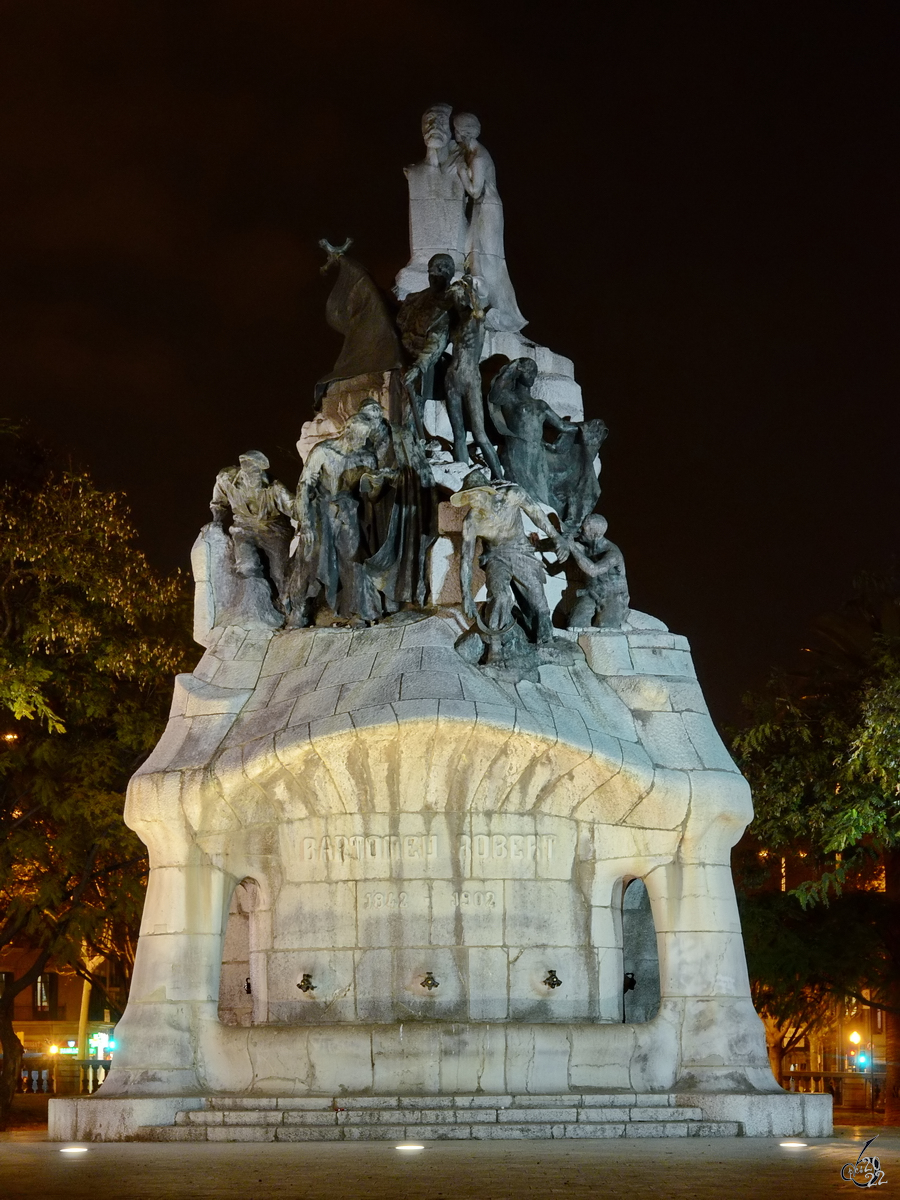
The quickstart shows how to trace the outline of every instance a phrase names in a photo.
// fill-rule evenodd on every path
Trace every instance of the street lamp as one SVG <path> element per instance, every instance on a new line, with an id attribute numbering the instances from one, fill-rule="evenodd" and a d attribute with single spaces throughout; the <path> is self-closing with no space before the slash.
<path id="1" fill-rule="evenodd" d="M 857 1070 L 857 1047 L 863 1039 L 861 1035 L 855 1029 L 850 1035 L 850 1041 L 854 1047 L 850 1052 L 850 1062 L 846 1063 L 851 1070 Z"/>
<path id="2" fill-rule="evenodd" d="M 860 1033 L 854 1030 L 849 1036 L 850 1042 L 856 1047 L 856 1051 L 851 1051 L 851 1055 L 855 1055 L 855 1070 L 864 1076 L 866 1092 L 867 1093 L 871 1081 L 873 1085 L 871 1100 L 874 1107 L 874 1080 L 869 1076 L 871 1043 L 867 1043 L 866 1048 L 862 1050 L 858 1049 L 862 1040 Z M 868 1093 L 866 1099 L 868 1103 Z"/>

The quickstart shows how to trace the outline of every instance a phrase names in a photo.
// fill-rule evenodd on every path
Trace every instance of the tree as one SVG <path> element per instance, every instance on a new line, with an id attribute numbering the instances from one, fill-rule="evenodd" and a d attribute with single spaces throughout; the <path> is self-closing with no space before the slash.
<path id="1" fill-rule="evenodd" d="M 853 597 L 839 612 L 820 620 L 802 672 L 774 677 L 765 695 L 754 700 L 752 722 L 733 740 L 736 755 L 753 788 L 756 813 L 743 856 L 746 883 L 749 850 L 757 846 L 803 859 L 804 875 L 785 899 L 787 920 L 805 922 L 805 937 L 818 940 L 827 952 L 814 964 L 801 957 L 798 991 L 784 993 L 799 999 L 804 986 L 882 1008 L 885 1012 L 887 1057 L 886 1121 L 900 1123 L 900 583 L 892 576 L 866 575 L 858 581 Z M 768 948 L 760 942 L 756 969 L 770 975 L 781 932 Z M 817 910 L 824 906 L 832 908 L 827 931 Z"/>
<path id="2" fill-rule="evenodd" d="M 0 946 L 28 947 L 36 956 L 31 967 L 5 987 L 0 998 L 0 1043 L 4 1055 L 0 1087 L 0 1129 L 6 1125 L 24 1050 L 14 1032 L 13 1006 L 16 995 L 32 986 L 51 958 L 85 975 L 84 958 L 98 952 L 117 958 L 126 974 L 142 905 L 146 866 L 142 845 L 121 821 L 125 787 L 131 774 L 156 743 L 166 719 L 172 673 L 184 669 L 189 651 L 189 602 L 183 577 L 159 578 L 140 552 L 128 509 L 120 495 L 98 489 L 86 472 L 63 467 L 17 430 L 5 424 L 0 433 L 0 583 L 0 711 L 8 714 L 0 747 Z"/>
<path id="3" fill-rule="evenodd" d="M 829 1025 L 833 1003 L 832 988 L 822 969 L 822 943 L 812 932 L 796 899 L 777 891 L 755 896 L 750 901 L 745 894 L 739 898 L 754 1007 L 767 1023 L 767 1039 L 776 1058 L 776 1076 L 783 1077 L 783 1059 L 807 1038 Z"/>
<path id="4" fill-rule="evenodd" d="M 826 904 L 802 905 L 795 892 L 747 887 L 749 872 L 738 864 L 739 899 L 753 1000 L 758 1012 L 766 1019 L 771 1053 L 777 1058 L 777 1074 L 782 1074 L 782 1058 L 806 1039 L 833 1024 L 835 1005 L 852 999 L 857 1005 L 868 1005 L 871 999 L 862 992 L 881 980 L 892 957 L 886 939 L 890 934 L 882 893 L 854 886 Z"/>

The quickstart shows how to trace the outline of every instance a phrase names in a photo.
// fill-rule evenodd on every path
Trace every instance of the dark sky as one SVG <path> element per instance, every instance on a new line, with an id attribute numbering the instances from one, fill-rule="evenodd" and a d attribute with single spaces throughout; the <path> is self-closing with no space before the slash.
<path id="1" fill-rule="evenodd" d="M 332 366 L 338 341 L 324 324 L 318 237 L 355 237 L 354 252 L 386 287 L 407 258 L 404 164 L 420 158 L 419 113 L 437 99 L 477 113 L 499 173 L 511 275 L 533 339 L 573 358 L 589 414 L 607 419 L 602 508 L 628 565 L 633 602 L 689 637 L 716 718 L 735 718 L 741 694 L 802 643 L 807 620 L 841 599 L 858 569 L 883 565 L 896 549 L 898 416 L 897 259 L 898 5 L 873 1 L 618 3 L 315 3 L 298 0 L 105 0 L 0 2 L 0 141 L 2 156 L 0 412 L 29 418 L 37 432 L 86 461 L 102 484 L 127 491 L 149 556 L 161 567 L 185 565 L 218 469 L 250 445 L 265 450 L 290 487 L 298 474 L 293 444 L 311 409 L 313 383 Z"/>

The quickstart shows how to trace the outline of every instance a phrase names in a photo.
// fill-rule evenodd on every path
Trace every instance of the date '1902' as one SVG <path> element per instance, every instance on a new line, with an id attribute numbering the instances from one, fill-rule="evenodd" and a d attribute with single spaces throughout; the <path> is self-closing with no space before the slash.
<path id="1" fill-rule="evenodd" d="M 453 902 L 455 907 L 472 907 L 493 909 L 495 905 L 495 895 L 493 891 L 468 890 L 453 893 Z"/>

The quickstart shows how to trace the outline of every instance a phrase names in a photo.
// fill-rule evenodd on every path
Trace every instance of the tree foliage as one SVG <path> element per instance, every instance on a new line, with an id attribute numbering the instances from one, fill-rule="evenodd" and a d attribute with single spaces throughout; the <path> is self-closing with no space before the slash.
<path id="1" fill-rule="evenodd" d="M 779 1074 L 784 1056 L 830 1024 L 834 998 L 832 987 L 823 978 L 818 961 L 809 962 L 808 952 L 812 943 L 806 931 L 796 928 L 797 904 L 792 900 L 790 906 L 780 905 L 781 892 L 741 904 L 742 918 L 753 1002 L 758 1013 L 768 1021 L 767 1033 L 777 1055 Z"/>
<path id="2" fill-rule="evenodd" d="M 0 1033 L 4 1054 L 4 1087 L 0 1093 L 0 1123 L 22 1049 L 12 1031 L 13 997 L 30 986 L 50 959 L 83 971 L 84 956 L 98 951 L 118 958 L 125 971 L 142 905 L 146 866 L 142 845 L 121 821 L 126 781 L 159 739 L 171 693 L 171 677 L 188 663 L 189 602 L 183 577 L 159 578 L 138 548 L 130 515 L 122 496 L 97 488 L 88 473 L 61 466 L 13 429 L 0 427 L 0 521 L 0 819 L 0 948 L 17 945 L 37 953 L 33 967 L 6 987 L 0 999 Z"/>
<path id="3" fill-rule="evenodd" d="M 754 792 L 755 817 L 736 859 L 743 900 L 748 959 L 760 1008 L 784 1029 L 807 1023 L 811 1033 L 822 1019 L 814 1014 L 827 1002 L 848 998 L 886 1010 L 888 1077 L 886 1092 L 889 1115 L 900 1116 L 900 825 L 900 583 L 894 575 L 867 575 L 858 580 L 853 597 L 839 612 L 819 620 L 801 672 L 774 676 L 765 694 L 752 700 L 750 724 L 733 739 L 733 748 Z M 768 864 L 781 854 L 790 859 L 794 878 L 790 893 L 767 894 Z"/>
<path id="4" fill-rule="evenodd" d="M 853 599 L 838 613 L 819 620 L 816 640 L 805 652 L 805 669 L 792 675 L 776 674 L 764 695 L 751 699 L 751 723 L 732 740 L 738 760 L 754 791 L 755 817 L 749 833 L 763 846 L 773 850 L 805 851 L 809 857 L 810 878 L 795 890 L 802 900 L 825 899 L 886 850 L 900 846 L 900 582 L 889 576 L 869 576 L 860 579 Z"/>

